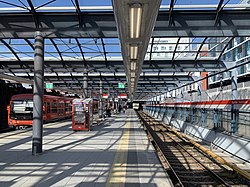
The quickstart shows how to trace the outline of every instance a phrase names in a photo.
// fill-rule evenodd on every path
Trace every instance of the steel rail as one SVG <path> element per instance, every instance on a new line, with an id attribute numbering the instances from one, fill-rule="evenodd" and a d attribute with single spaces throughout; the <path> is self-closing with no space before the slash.
<path id="1" fill-rule="evenodd" d="M 169 128 L 164 125 L 164 127 L 168 129 L 168 131 L 172 132 L 173 133 L 179 137 L 179 138 L 187 140 L 189 142 L 195 147 L 203 153 L 210 156 L 211 157 L 219 164 L 225 165 L 227 166 L 237 173 L 245 179 L 249 181 L 250 181 L 250 173 L 247 172 L 243 170 L 237 166 L 233 164 L 227 162 L 226 160 L 219 156 L 215 153 L 207 149 L 201 145 L 197 143 L 193 140 L 189 138 L 185 135 L 182 133 L 181 133 L 174 129 Z M 147 116 L 147 118 L 151 118 L 151 122 L 154 118 L 150 116 L 149 115 L 144 113 L 144 116 Z"/>
<path id="2" fill-rule="evenodd" d="M 149 116 L 144 115 L 144 119 L 142 115 L 146 113 L 137 113 L 140 119 L 143 123 L 144 129 L 150 138 L 150 141 L 153 142 L 154 142 L 153 145 L 158 152 L 159 159 L 161 162 L 164 168 L 171 177 L 172 177 L 171 179 L 175 186 L 184 187 L 184 186 L 180 179 L 172 167 L 169 163 L 160 146 L 155 140 L 153 137 L 152 133 L 148 124 L 146 120 Z M 165 167 L 164 167 L 165 163 L 167 165 L 168 169 Z M 146 116 L 146 119 L 145 118 Z"/>
<path id="3" fill-rule="evenodd" d="M 173 141 L 185 152 L 189 155 L 195 160 L 196 160 L 198 164 L 205 168 L 206 170 L 210 175 L 210 176 L 216 180 L 224 185 L 229 187 L 230 185 L 227 183 L 218 175 L 206 166 L 198 159 L 196 158 L 178 142 L 167 133 L 164 135 L 166 135 Z M 166 126 L 165 128 L 167 129 Z M 181 139 L 183 140 L 182 137 Z"/>

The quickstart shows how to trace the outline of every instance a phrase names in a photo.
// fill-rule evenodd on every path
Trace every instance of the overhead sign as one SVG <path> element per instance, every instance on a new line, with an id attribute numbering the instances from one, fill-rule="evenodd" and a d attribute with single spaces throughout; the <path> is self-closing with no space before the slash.
<path id="1" fill-rule="evenodd" d="M 102 98 L 107 99 L 108 98 L 108 94 L 104 93 L 102 94 Z"/>
<path id="2" fill-rule="evenodd" d="M 125 88 L 125 85 L 122 83 L 118 83 L 118 88 Z"/>
<path id="3" fill-rule="evenodd" d="M 46 83 L 46 89 L 53 89 L 53 83 Z"/>
<path id="4" fill-rule="evenodd" d="M 127 94 L 126 93 L 123 93 L 119 94 L 118 98 L 122 98 L 126 99 L 127 98 Z"/>

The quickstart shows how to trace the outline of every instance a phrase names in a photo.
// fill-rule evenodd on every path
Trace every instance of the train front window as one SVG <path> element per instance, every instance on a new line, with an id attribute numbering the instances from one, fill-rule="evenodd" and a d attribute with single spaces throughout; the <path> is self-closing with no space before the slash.
<path id="1" fill-rule="evenodd" d="M 15 112 L 16 113 L 29 113 L 33 111 L 33 101 L 31 100 L 19 100 L 21 101 L 17 100 L 19 101 L 12 101 L 11 110 Z"/>
<path id="2" fill-rule="evenodd" d="M 82 113 L 84 110 L 84 105 L 74 105 L 74 111 L 77 112 Z"/>
<path id="3" fill-rule="evenodd" d="M 31 100 L 13 100 L 11 106 L 10 117 L 11 119 L 24 120 L 32 120 L 33 116 L 33 101 Z"/>
<path id="4" fill-rule="evenodd" d="M 85 119 L 84 110 L 84 104 L 80 103 L 79 104 L 75 104 L 74 107 L 74 119 L 76 123 L 84 123 Z"/>

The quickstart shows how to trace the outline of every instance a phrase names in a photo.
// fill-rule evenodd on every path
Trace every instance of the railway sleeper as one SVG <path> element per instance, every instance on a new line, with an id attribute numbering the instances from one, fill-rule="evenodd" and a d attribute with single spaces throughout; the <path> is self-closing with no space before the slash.
<path id="1" fill-rule="evenodd" d="M 190 179 L 191 176 L 192 178 L 191 180 L 208 181 L 211 180 L 211 176 L 210 175 L 206 175 L 198 174 L 194 172 L 184 175 L 182 175 L 178 172 L 177 174 L 179 175 L 177 176 L 183 180 L 186 180 Z"/>
<path id="2" fill-rule="evenodd" d="M 174 161 L 172 162 L 176 161 L 175 160 L 179 162 L 184 164 L 188 164 L 191 163 L 191 164 L 195 162 L 190 162 L 188 161 L 187 163 L 187 158 L 181 157 L 183 158 L 171 157 L 168 156 L 166 157 L 169 161 L 170 162 Z M 196 161 L 195 163 L 197 163 Z"/>
<path id="3" fill-rule="evenodd" d="M 185 176 L 190 175 L 195 175 L 195 177 L 200 177 L 201 175 L 200 176 L 201 172 L 206 171 L 204 170 L 198 170 L 194 171 L 186 170 L 179 170 L 177 171 L 180 176 L 183 175 Z"/>
<path id="4" fill-rule="evenodd" d="M 170 162 L 172 161 L 167 159 L 171 166 L 174 167 L 182 169 L 185 168 L 188 170 L 192 170 L 197 169 L 195 170 L 199 169 L 199 170 L 201 169 L 200 165 L 197 165 L 199 164 L 192 162 L 194 163 L 188 163 L 174 162 Z"/>
<path id="5" fill-rule="evenodd" d="M 213 181 L 209 180 L 211 181 L 190 181 L 186 180 L 188 181 L 183 181 L 181 182 L 185 185 L 183 186 L 192 186 L 190 187 L 197 186 L 207 186 L 205 187 L 212 185 L 216 185 L 217 187 L 218 183 L 219 182 Z M 224 186 L 223 184 L 222 186 Z"/>
<path id="6" fill-rule="evenodd" d="M 192 170 L 190 171 L 195 170 L 199 170 L 201 169 L 200 165 L 197 165 L 199 164 L 192 162 L 194 163 L 187 163 L 175 162 L 171 162 L 169 159 L 168 161 L 171 165 L 171 166 L 179 168 L 181 168 L 182 171 L 184 167 L 186 171 L 187 170 Z"/>

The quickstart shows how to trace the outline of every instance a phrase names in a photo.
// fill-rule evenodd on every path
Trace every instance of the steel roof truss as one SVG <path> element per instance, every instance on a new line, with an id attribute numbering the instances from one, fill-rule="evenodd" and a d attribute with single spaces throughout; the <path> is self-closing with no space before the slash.
<path id="1" fill-rule="evenodd" d="M 220 0 L 217 7 L 215 21 L 215 25 L 217 25 L 219 21 L 220 15 L 221 10 L 222 12 L 223 7 L 222 7 L 224 0 Z"/>
<path id="2" fill-rule="evenodd" d="M 0 39 L 0 40 L 12 53 L 20 63 L 20 67 L 23 68 L 23 64 L 19 57 L 16 53 L 12 48 L 11 46 L 6 43 L 8 42 L 6 42 L 2 39 Z"/>
<path id="3" fill-rule="evenodd" d="M 63 65 L 63 67 L 65 67 L 65 63 L 62 56 L 61 52 L 55 42 L 51 37 L 50 40 L 51 42 L 55 48 L 57 52 L 60 57 L 61 61 Z"/>
<path id="4" fill-rule="evenodd" d="M 84 53 L 81 47 L 81 45 L 78 39 L 76 37 L 75 39 L 76 41 L 82 56 L 85 68 L 86 66 L 87 68 L 87 63 L 85 58 Z"/>
<path id="5" fill-rule="evenodd" d="M 106 65 L 107 69 L 109 66 L 108 65 L 106 52 L 105 45 L 102 37 L 101 40 L 101 41 L 103 49 L 104 55 Z"/>
<path id="6" fill-rule="evenodd" d="M 195 57 L 194 62 L 196 64 L 199 54 L 202 48 L 208 37 L 205 37 L 201 44 L 200 45 Z M 195 64 L 195 66 L 196 66 L 196 65 Z"/>
<path id="7" fill-rule="evenodd" d="M 79 27 L 82 27 L 82 20 L 81 15 L 81 11 L 78 0 L 75 0 L 75 3 L 73 3 L 73 0 L 71 0 L 72 4 L 75 6 L 78 18 L 79 23 Z"/>
<path id="8" fill-rule="evenodd" d="M 234 38 L 235 37 L 231 37 L 227 43 L 223 48 L 218 58 L 217 57 L 217 62 L 219 62 L 221 57 L 222 57 L 222 56 L 224 52 L 227 48 L 230 43 Z"/>
<path id="9" fill-rule="evenodd" d="M 0 3 L 2 3 L 16 7 L 21 8 L 25 10 L 27 10 L 29 9 L 25 6 L 23 7 L 19 5 L 8 2 L 4 1 L 1 0 Z"/>
<path id="10" fill-rule="evenodd" d="M 174 67 L 174 61 L 176 52 L 179 42 L 181 38 L 182 37 L 179 37 L 176 43 L 176 44 L 173 54 L 172 59 L 172 63 Z"/>
<path id="11" fill-rule="evenodd" d="M 33 5 L 31 0 L 27 0 L 28 3 L 30 7 L 30 9 L 28 9 L 32 14 L 34 22 L 35 22 L 35 25 L 38 30 L 39 26 L 39 22 L 37 14 L 35 9 Z"/>
<path id="12" fill-rule="evenodd" d="M 35 10 L 38 10 L 40 8 L 50 4 L 56 1 L 57 0 L 52 0 L 50 1 L 45 3 L 35 8 Z"/>
<path id="13" fill-rule="evenodd" d="M 150 50 L 150 54 L 149 59 L 150 65 L 151 67 L 152 54 L 153 50 L 154 40 L 156 38 L 152 37 L 152 41 Z"/>
<path id="14" fill-rule="evenodd" d="M 169 13 L 169 25 L 167 26 L 172 26 L 174 24 L 173 19 L 173 14 L 172 16 L 173 12 L 174 6 L 176 0 L 171 0 L 170 4 Z"/>

